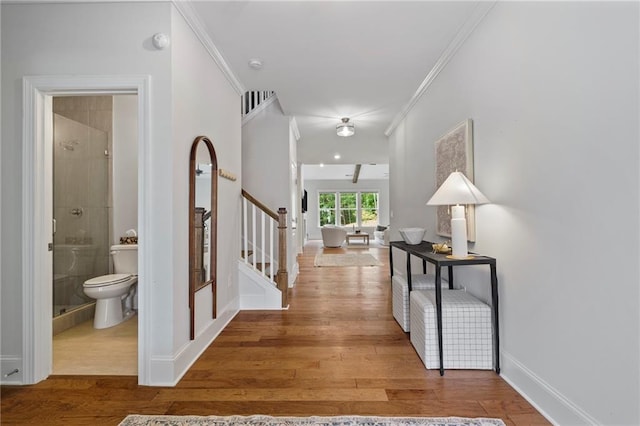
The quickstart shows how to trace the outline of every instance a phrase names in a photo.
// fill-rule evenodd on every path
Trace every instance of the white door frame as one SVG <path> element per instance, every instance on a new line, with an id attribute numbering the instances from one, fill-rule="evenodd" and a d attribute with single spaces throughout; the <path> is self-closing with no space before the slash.
<path id="1" fill-rule="evenodd" d="M 48 377 L 52 370 L 52 254 L 47 250 L 52 238 L 52 219 L 50 203 L 52 199 L 51 171 L 52 167 L 51 97 L 57 95 L 124 94 L 138 94 L 138 200 L 139 258 L 138 301 L 139 312 L 138 323 L 138 383 L 145 384 L 149 383 L 150 345 L 150 293 L 148 288 L 151 266 L 150 256 L 151 252 L 145 243 L 150 206 L 149 176 L 151 169 L 149 160 L 150 140 L 150 76 L 144 75 L 121 76 L 99 75 L 94 76 L 63 75 L 59 76 L 27 76 L 23 78 L 22 210 L 23 217 L 22 234 L 23 247 L 22 253 L 23 384 L 36 383 Z"/>

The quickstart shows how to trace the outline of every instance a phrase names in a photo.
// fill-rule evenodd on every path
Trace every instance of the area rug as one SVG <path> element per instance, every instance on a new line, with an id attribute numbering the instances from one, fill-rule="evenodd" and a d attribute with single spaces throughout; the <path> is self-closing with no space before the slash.
<path id="1" fill-rule="evenodd" d="M 163 416 L 129 415 L 121 422 L 120 426 L 240 426 L 368 426 L 505 426 L 501 419 L 477 418 L 464 418 L 452 417 L 440 418 L 418 417 L 339 416 L 331 417 L 276 417 L 260 415 L 248 416 Z"/>
<path id="2" fill-rule="evenodd" d="M 382 264 L 375 257 L 368 253 L 347 253 L 343 254 L 317 254 L 314 261 L 314 266 L 319 267 L 332 267 L 355 266 L 381 266 Z"/>

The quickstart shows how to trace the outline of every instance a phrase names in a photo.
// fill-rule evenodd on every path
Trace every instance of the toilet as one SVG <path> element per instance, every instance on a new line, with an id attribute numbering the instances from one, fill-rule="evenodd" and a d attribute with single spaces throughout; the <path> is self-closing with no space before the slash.
<path id="1" fill-rule="evenodd" d="M 114 269 L 114 274 L 105 275 L 89 279 L 83 283 L 84 294 L 96 300 L 96 304 L 94 320 L 94 329 L 101 329 L 114 326 L 133 316 L 135 312 L 136 285 L 138 278 L 138 248 L 137 244 L 112 245 L 110 253 L 113 259 Z"/>

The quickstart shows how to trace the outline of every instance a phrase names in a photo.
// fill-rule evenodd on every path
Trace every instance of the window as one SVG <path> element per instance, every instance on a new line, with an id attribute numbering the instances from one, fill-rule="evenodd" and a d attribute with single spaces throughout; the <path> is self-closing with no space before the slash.
<path id="1" fill-rule="evenodd" d="M 340 205 L 340 225 L 345 226 L 357 226 L 357 193 L 339 193 Z"/>
<path id="2" fill-rule="evenodd" d="M 378 202 L 378 192 L 364 192 L 360 194 L 361 203 L 360 218 L 360 222 L 361 226 L 374 226 L 378 225 L 378 211 L 379 207 Z"/>
<path id="3" fill-rule="evenodd" d="M 336 224 L 336 193 L 332 192 L 320 192 L 319 197 L 318 210 L 320 226 L 323 226 L 329 224 Z"/>
<path id="4" fill-rule="evenodd" d="M 379 196 L 378 192 L 319 192 L 318 199 L 318 208 L 319 226 L 330 225 L 338 225 L 348 227 L 358 227 L 365 226 L 372 227 L 378 225 L 379 215 Z"/>

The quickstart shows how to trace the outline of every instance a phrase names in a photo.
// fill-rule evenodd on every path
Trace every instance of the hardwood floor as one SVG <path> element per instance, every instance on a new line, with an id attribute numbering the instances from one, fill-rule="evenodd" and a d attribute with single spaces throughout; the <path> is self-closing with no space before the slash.
<path id="1" fill-rule="evenodd" d="M 26 424 L 49 425 L 117 425 L 127 414 L 228 415 L 235 414 L 306 415 L 377 415 L 499 417 L 508 425 L 549 424 L 533 407 L 492 371 L 472 371 L 450 370 L 441 378 L 436 370 L 426 370 L 411 345 L 408 337 L 397 324 L 391 315 L 391 295 L 388 270 L 388 249 L 372 247 L 367 250 L 385 264 L 380 267 L 313 267 L 314 256 L 323 249 L 318 241 L 306 245 L 303 255 L 299 257 L 300 274 L 295 287 L 290 292 L 290 309 L 286 311 L 242 311 L 196 362 L 175 388 L 138 387 L 136 377 L 110 376 L 53 376 L 38 385 L 19 387 L 1 387 L 1 421 L 3 425 Z M 326 252 L 339 253 L 350 249 L 327 249 Z"/>

